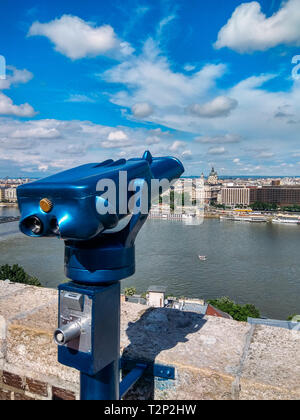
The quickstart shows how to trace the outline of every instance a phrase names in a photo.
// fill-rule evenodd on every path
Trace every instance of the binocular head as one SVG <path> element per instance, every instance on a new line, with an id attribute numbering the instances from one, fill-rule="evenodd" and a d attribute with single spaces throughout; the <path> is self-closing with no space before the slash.
<path id="1" fill-rule="evenodd" d="M 137 201 L 149 200 L 143 210 L 149 210 L 151 206 L 151 200 L 156 195 L 151 180 L 166 180 L 171 183 L 180 177 L 185 170 L 178 159 L 172 157 L 152 158 L 150 152 L 145 152 L 144 157 L 126 160 L 122 159 L 117 161 L 109 160 L 99 163 L 87 164 L 68 170 L 38 181 L 20 186 L 17 191 L 19 206 L 21 214 L 20 228 L 23 233 L 32 237 L 43 237 L 56 236 L 65 240 L 86 241 L 96 238 L 103 232 L 118 228 L 120 221 L 133 212 L 129 201 L 134 198 L 136 191 L 144 192 Z M 160 192 L 166 188 L 163 183 Z"/>

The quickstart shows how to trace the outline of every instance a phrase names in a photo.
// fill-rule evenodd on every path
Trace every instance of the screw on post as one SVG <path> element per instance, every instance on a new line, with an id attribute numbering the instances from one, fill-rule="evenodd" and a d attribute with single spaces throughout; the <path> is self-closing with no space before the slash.
<path id="1" fill-rule="evenodd" d="M 152 179 L 174 182 L 182 175 L 184 169 L 180 161 L 172 157 L 153 158 L 148 151 L 140 158 L 116 161 L 110 160 L 100 163 L 89 164 L 74 168 L 35 182 L 20 186 L 17 191 L 18 201 L 21 214 L 20 229 L 26 235 L 32 237 L 57 237 L 65 241 L 65 274 L 72 281 L 59 286 L 59 304 L 58 327 L 54 333 L 54 339 L 58 347 L 58 359 L 60 363 L 80 371 L 81 400 L 118 400 L 120 396 L 119 370 L 120 348 L 120 280 L 135 274 L 135 240 L 140 230 L 147 219 L 154 193 L 151 187 Z M 125 395 L 126 387 L 130 387 L 144 373 L 145 367 L 140 365 L 135 367 L 127 380 L 122 382 L 121 394 Z M 105 195 L 100 184 L 113 186 L 115 197 Z M 121 185 L 119 176 L 121 172 L 126 173 L 126 183 Z M 125 189 L 127 194 L 125 204 L 120 202 Z M 102 210 L 106 205 L 107 213 Z"/>

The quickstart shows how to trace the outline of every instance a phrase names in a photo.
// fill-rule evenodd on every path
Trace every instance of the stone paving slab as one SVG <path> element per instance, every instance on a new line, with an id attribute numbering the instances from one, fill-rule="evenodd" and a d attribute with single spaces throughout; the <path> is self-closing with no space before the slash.
<path id="1" fill-rule="evenodd" d="M 126 331 L 125 343 L 128 343 L 123 353 L 130 358 L 144 358 L 148 360 L 175 365 L 206 369 L 231 374 L 235 374 L 239 366 L 245 343 L 246 335 L 250 328 L 249 324 L 213 317 L 204 317 L 195 313 L 184 312 L 172 309 L 147 309 L 136 322 L 129 322 Z"/>
<path id="2" fill-rule="evenodd" d="M 257 382 L 241 379 L 240 385 L 241 387 L 239 394 L 239 399 L 242 400 L 295 400 L 300 401 L 300 394 L 288 391 L 287 389 L 269 385 L 263 384 Z"/>
<path id="3" fill-rule="evenodd" d="M 241 383 L 249 385 L 259 383 L 266 387 L 275 387 L 270 389 L 275 396 L 281 390 L 286 393 L 296 394 L 300 400 L 300 331 L 292 331 L 280 328 L 257 325 L 254 331 L 247 356 L 244 363 L 241 377 L 245 381 Z"/>
<path id="4" fill-rule="evenodd" d="M 232 400 L 232 377 L 228 375 L 222 375 L 212 371 L 203 369 L 187 369 L 185 366 L 183 369 L 179 368 L 176 369 L 176 380 L 163 381 L 158 378 L 154 378 L 145 377 L 140 380 L 126 396 L 126 400 L 144 399 L 157 400 Z"/>
<path id="5" fill-rule="evenodd" d="M 1 281 L 0 294 L 0 299 L 3 297 L 12 296 L 20 291 L 23 292 L 25 288 L 29 287 L 31 286 L 26 286 L 22 284 L 13 283 L 8 281 Z"/>
<path id="6" fill-rule="evenodd" d="M 31 312 L 35 311 L 51 302 L 55 302 L 57 298 L 57 291 L 52 289 L 40 288 L 32 286 L 23 286 L 23 290 L 19 288 L 16 288 L 16 284 L 13 284 L 13 289 L 18 292 L 11 294 L 5 285 L 4 287 L 4 292 L 2 289 L 3 286 L 1 282 L 0 290 L 4 293 L 6 290 L 7 297 L 3 294 L 0 300 L 0 316 L 4 317 L 8 321 L 16 318 L 20 318 L 25 316 Z"/>

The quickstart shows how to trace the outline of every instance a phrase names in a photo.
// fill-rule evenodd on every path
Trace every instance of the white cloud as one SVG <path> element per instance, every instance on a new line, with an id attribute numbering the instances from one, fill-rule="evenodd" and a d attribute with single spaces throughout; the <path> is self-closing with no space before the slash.
<path id="1" fill-rule="evenodd" d="M 300 0 L 290 0 L 282 2 L 281 8 L 268 19 L 261 9 L 261 5 L 256 1 L 248 3 L 244 3 L 237 7 L 228 22 L 220 31 L 218 35 L 218 39 L 214 46 L 218 49 L 227 47 L 241 53 L 257 51 L 263 51 L 281 44 L 289 45 L 300 46 Z"/>
<path id="2" fill-rule="evenodd" d="M 215 81 L 225 73 L 226 66 L 222 64 L 210 64 L 206 65 L 199 71 L 190 75 L 179 73 L 172 71 L 170 64 L 166 58 L 162 56 L 157 45 L 152 39 L 148 39 L 144 46 L 142 54 L 138 56 L 132 55 L 126 60 L 99 76 L 110 83 L 115 83 L 125 85 L 128 90 L 122 90 L 111 96 L 111 101 L 123 107 L 130 108 L 137 104 L 147 103 L 156 109 L 155 115 L 159 114 L 162 109 L 163 111 L 164 116 L 167 109 L 173 112 L 177 110 L 181 112 L 192 103 L 206 98 L 208 92 L 215 87 Z M 147 119 L 153 121 L 152 115 Z"/>
<path id="3" fill-rule="evenodd" d="M 122 130 L 117 130 L 112 127 L 95 124 L 85 121 L 34 120 L 24 121 L 1 117 L 0 122 L 0 157 L 7 162 L 7 176 L 10 172 L 10 168 L 18 166 L 23 172 L 32 172 L 45 171 L 52 173 L 62 169 L 67 169 L 85 163 L 101 161 L 111 158 L 116 159 L 119 152 L 126 148 L 125 158 L 141 156 L 145 149 L 144 139 L 147 135 L 147 130 L 126 128 L 126 133 Z M 5 166 L 1 165 L 1 174 L 5 170 Z M 135 139 L 129 141 L 129 136 Z"/>
<path id="4" fill-rule="evenodd" d="M 233 110 L 237 107 L 238 103 L 235 99 L 230 98 L 223 96 L 218 96 L 212 100 L 202 105 L 196 104 L 191 105 L 188 109 L 194 115 L 203 118 L 209 118 L 228 117 L 232 110 Z"/>
<path id="5" fill-rule="evenodd" d="M 55 139 L 60 137 L 60 135 L 59 131 L 55 128 L 33 127 L 35 128 L 23 129 L 21 130 L 19 129 L 13 132 L 10 136 L 12 138 L 21 138 L 19 139 L 26 138 L 49 139 Z"/>
<path id="6" fill-rule="evenodd" d="M 12 85 L 23 84 L 27 83 L 33 78 L 33 74 L 27 70 L 26 69 L 20 70 L 16 68 L 13 66 L 7 66 L 6 69 L 7 70 L 6 77 L 5 79 L 0 79 L 0 90 L 9 89 Z"/>
<path id="7" fill-rule="evenodd" d="M 146 140 L 146 144 L 148 145 L 152 145 L 160 143 L 161 141 L 160 137 L 156 136 L 149 136 Z"/>
<path id="8" fill-rule="evenodd" d="M 217 144 L 234 143 L 238 143 L 242 140 L 241 136 L 233 134 L 224 134 L 226 135 L 211 136 L 213 137 L 207 136 L 199 137 L 195 139 L 195 141 L 204 144 Z"/>
<path id="9" fill-rule="evenodd" d="M 146 103 L 140 103 L 133 105 L 132 110 L 133 115 L 137 118 L 145 118 L 150 116 L 153 112 L 154 111 L 151 105 L 150 104 L 145 102 Z"/>
<path id="10" fill-rule="evenodd" d="M 149 130 L 149 133 L 153 135 L 161 137 L 162 136 L 169 136 L 172 134 L 168 131 L 164 131 L 160 128 L 155 128 L 157 129 L 153 129 Z"/>
<path id="11" fill-rule="evenodd" d="M 128 43 L 120 41 L 116 35 L 113 28 L 109 25 L 105 25 L 98 27 L 94 24 L 90 22 L 86 22 L 77 16 L 67 15 L 63 16 L 47 23 L 36 22 L 32 24 L 28 34 L 30 36 L 44 36 L 50 39 L 55 46 L 55 50 L 74 60 L 86 57 L 91 57 L 101 55 L 105 55 L 109 53 L 117 53 L 125 56 L 132 53 L 133 50 Z"/>
<path id="12" fill-rule="evenodd" d="M 193 155 L 192 151 L 188 149 L 186 150 L 184 150 L 181 155 L 181 157 L 185 160 L 191 160 Z"/>
<path id="13" fill-rule="evenodd" d="M 36 113 L 33 108 L 30 104 L 26 103 L 19 105 L 14 105 L 13 100 L 6 95 L 1 92 L 1 90 L 5 90 L 9 89 L 13 85 L 24 84 L 29 82 L 33 78 L 33 74 L 26 69 L 22 70 L 17 69 L 13 66 L 7 66 L 7 70 L 6 79 L 0 79 L 0 111 L 0 115 L 14 116 L 19 117 L 33 117 Z"/>
<path id="14" fill-rule="evenodd" d="M 101 142 L 102 147 L 109 149 L 110 148 L 119 148 L 126 147 L 126 148 L 134 145 L 133 141 L 129 139 L 128 135 L 122 130 L 118 130 L 114 131 L 111 131 L 108 136 L 106 141 Z"/>
<path id="15" fill-rule="evenodd" d="M 35 115 L 36 114 L 32 106 L 27 103 L 26 103 L 19 105 L 14 105 L 12 99 L 11 99 L 2 93 L 0 91 L 0 115 L 14 116 L 21 117 L 31 117 Z"/>
<path id="16" fill-rule="evenodd" d="M 160 38 L 161 38 L 163 31 L 167 25 L 168 26 L 175 18 L 176 20 L 177 16 L 176 14 L 172 14 L 168 16 L 167 16 L 160 21 L 157 30 L 157 37 Z"/>
<path id="17" fill-rule="evenodd" d="M 174 141 L 170 147 L 170 151 L 174 152 L 178 152 L 179 149 L 183 147 L 186 147 L 186 143 L 185 142 L 176 140 L 177 141 Z"/>
<path id="18" fill-rule="evenodd" d="M 273 157 L 274 157 L 275 154 L 273 152 L 264 151 L 260 152 L 257 156 L 258 158 L 269 159 Z"/>
<path id="19" fill-rule="evenodd" d="M 188 72 L 190 72 L 194 70 L 195 70 L 196 66 L 188 64 L 187 63 L 184 67 L 184 70 Z"/>
<path id="20" fill-rule="evenodd" d="M 120 130 L 116 131 L 114 131 L 108 134 L 108 140 L 113 141 L 118 141 L 127 140 L 128 138 L 128 137 L 124 131 Z"/>
<path id="21" fill-rule="evenodd" d="M 39 166 L 38 164 L 38 170 L 42 172 L 46 172 L 49 168 L 49 166 L 44 164 L 40 164 Z"/>
<path id="22" fill-rule="evenodd" d="M 300 80 L 293 80 L 290 90 L 268 90 L 265 83 L 280 76 L 274 73 L 254 75 L 245 79 L 230 87 L 219 89 L 217 82 L 224 74 L 227 68 L 225 64 L 206 64 L 198 72 L 191 74 L 176 72 L 153 40 L 148 39 L 141 54 L 131 56 L 100 76 L 106 81 L 124 86 L 118 92 L 111 95 L 111 101 L 127 111 L 122 114 L 132 120 L 132 115 L 129 111 L 135 104 L 144 103 L 150 104 L 156 111 L 142 119 L 165 128 L 174 138 L 172 142 L 186 140 L 185 146 L 177 147 L 170 144 L 168 148 L 164 148 L 171 138 L 166 137 L 161 143 L 152 145 L 158 153 L 170 151 L 180 157 L 185 149 L 191 150 L 194 162 L 200 160 L 202 155 L 207 153 L 206 145 L 212 148 L 207 152 L 214 154 L 216 162 L 228 167 L 227 173 L 232 173 L 233 158 L 239 158 L 245 167 L 255 168 L 260 165 L 265 173 L 276 172 L 276 168 L 270 168 L 270 158 L 257 157 L 260 152 L 248 153 L 246 149 L 262 146 L 266 149 L 272 147 L 272 153 L 278 156 L 281 151 L 287 159 L 291 159 L 290 149 L 297 150 L 299 139 L 296 124 L 292 124 L 291 116 L 300 115 Z M 162 136 L 152 130 L 152 136 Z M 191 113 L 191 104 L 198 105 L 192 109 L 195 113 Z M 261 163 L 265 159 L 266 169 Z"/>
<path id="23" fill-rule="evenodd" d="M 65 101 L 65 102 L 76 103 L 94 103 L 95 101 L 96 100 L 86 95 L 80 94 L 71 94 Z"/>
<path id="24" fill-rule="evenodd" d="M 208 150 L 208 154 L 213 155 L 222 155 L 226 153 L 226 149 L 223 147 L 213 147 Z"/>

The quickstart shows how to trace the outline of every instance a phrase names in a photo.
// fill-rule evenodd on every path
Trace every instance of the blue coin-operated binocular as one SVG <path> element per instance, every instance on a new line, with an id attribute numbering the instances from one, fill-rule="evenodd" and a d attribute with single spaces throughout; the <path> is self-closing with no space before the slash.
<path id="1" fill-rule="evenodd" d="M 161 193 L 185 171 L 181 162 L 173 157 L 153 158 L 149 152 L 145 152 L 143 158 L 116 161 L 110 160 L 101 163 L 87 164 L 29 184 L 22 185 L 17 191 L 19 206 L 21 214 L 20 229 L 26 235 L 37 238 L 57 236 L 65 241 L 65 273 L 73 281 L 59 286 L 59 312 L 58 327 L 54 334 L 55 341 L 58 345 L 58 360 L 63 364 L 78 369 L 81 373 L 81 399 L 119 399 L 120 305 L 120 280 L 130 276 L 135 273 L 135 238 L 148 216 L 151 205 L 151 200 Z"/>

